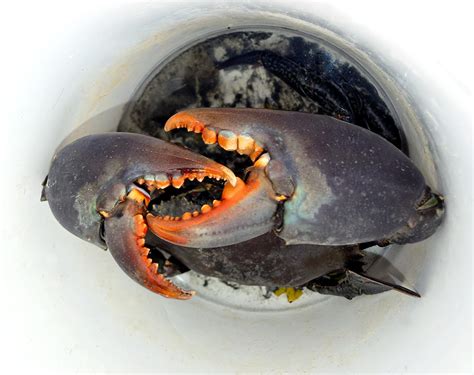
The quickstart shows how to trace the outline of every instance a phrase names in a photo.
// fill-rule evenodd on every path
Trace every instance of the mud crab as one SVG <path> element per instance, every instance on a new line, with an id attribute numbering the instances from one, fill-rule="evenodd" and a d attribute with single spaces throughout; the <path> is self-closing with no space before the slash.
<path id="1" fill-rule="evenodd" d="M 128 133 L 109 133 L 85 136 L 62 148 L 54 155 L 42 194 L 59 222 L 76 236 L 109 250 L 121 268 L 133 279 L 150 290 L 166 297 L 188 300 L 194 293 L 175 286 L 168 277 L 191 269 L 203 274 L 243 284 L 273 287 L 307 287 L 318 292 L 350 297 L 393 289 L 414 295 L 418 294 L 399 285 L 389 275 L 385 278 L 376 277 L 365 270 L 368 260 L 378 256 L 364 251 L 369 246 L 421 241 L 434 233 L 441 222 L 444 210 L 442 197 L 432 192 L 420 172 L 406 155 L 383 138 L 367 130 L 329 116 L 261 109 L 221 109 L 202 108 L 182 111 L 171 117 L 165 124 L 165 131 L 173 135 L 191 136 L 193 140 L 189 149 L 150 136 Z M 203 155 L 210 152 L 219 156 L 217 162 Z"/>

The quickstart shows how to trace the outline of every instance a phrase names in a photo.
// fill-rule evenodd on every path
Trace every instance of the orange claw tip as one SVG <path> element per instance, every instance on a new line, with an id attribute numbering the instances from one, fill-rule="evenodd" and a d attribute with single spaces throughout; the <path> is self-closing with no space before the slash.
<path id="1" fill-rule="evenodd" d="M 237 182 L 237 178 L 233 172 L 232 171 L 232 170 L 224 166 L 221 167 L 221 168 L 228 181 L 232 186 L 236 186 Z"/>
<path id="2" fill-rule="evenodd" d="M 174 115 L 168 119 L 164 126 L 164 130 L 168 132 L 174 129 L 181 128 L 185 128 L 189 131 L 193 131 L 199 133 L 206 127 L 201 121 L 197 120 L 194 116 L 190 115 L 185 112 L 181 112 Z"/>
<path id="3" fill-rule="evenodd" d="M 174 291 L 168 290 L 164 290 L 156 291 L 150 288 L 148 288 L 152 291 L 166 298 L 172 299 L 183 300 L 188 300 L 192 298 L 196 293 L 195 291 L 189 290 L 191 291 L 185 290 L 181 290 L 177 291 L 173 290 Z"/>
<path id="4" fill-rule="evenodd" d="M 184 290 L 177 286 L 171 281 L 161 274 L 157 273 L 153 269 L 153 267 L 147 268 L 153 272 L 148 272 L 148 277 L 144 280 L 143 284 L 147 289 L 164 297 L 173 299 L 186 300 L 191 298 L 195 293 L 194 291 L 190 291 Z"/>

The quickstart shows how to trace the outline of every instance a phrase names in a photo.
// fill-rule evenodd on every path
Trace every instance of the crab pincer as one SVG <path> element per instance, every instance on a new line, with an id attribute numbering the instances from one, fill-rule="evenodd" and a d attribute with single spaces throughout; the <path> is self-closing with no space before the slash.
<path id="1" fill-rule="evenodd" d="M 405 243 L 421 241 L 434 233 L 440 224 L 444 213 L 443 198 L 428 187 L 421 173 L 405 154 L 378 135 L 330 117 L 303 113 L 252 109 L 208 109 L 186 109 L 166 121 L 164 130 L 170 133 L 169 142 L 148 136 L 128 133 L 111 133 L 86 136 L 60 149 L 53 158 L 42 194 L 59 222 L 76 236 L 109 250 L 120 267 L 133 279 L 153 292 L 170 298 L 187 299 L 194 294 L 173 284 L 166 276 L 187 268 L 203 274 L 249 285 L 299 287 L 307 286 L 322 293 L 351 296 L 394 289 L 413 295 L 418 294 L 396 284 L 396 277 L 387 280 L 370 274 L 367 254 L 362 250 L 375 244 Z M 173 143 L 185 136 L 194 140 L 185 148 Z"/>
<path id="2" fill-rule="evenodd" d="M 148 257 L 150 249 L 146 247 L 145 237 L 149 228 L 145 219 L 151 191 L 165 188 L 171 185 L 178 186 L 185 180 L 197 176 L 211 176 L 226 180 L 231 185 L 236 185 L 236 177 L 229 169 L 204 157 L 157 139 L 143 135 L 123 133 L 109 133 L 83 137 L 59 150 L 53 158 L 51 167 L 43 188 L 43 198 L 47 200 L 54 215 L 65 228 L 77 236 L 102 247 L 108 248 L 119 265 L 131 278 L 152 291 L 167 297 L 179 299 L 189 299 L 194 293 L 180 289 L 158 272 L 158 264 Z"/>
<path id="3" fill-rule="evenodd" d="M 401 243 L 421 241 L 432 234 L 440 224 L 444 209 L 442 197 L 431 192 L 419 170 L 405 154 L 381 137 L 365 129 L 353 126 L 329 116 L 292 112 L 258 109 L 198 108 L 183 111 L 170 118 L 164 128 L 168 131 L 191 124 L 201 132 L 205 141 L 219 143 L 222 147 L 248 154 L 254 162 L 254 166 L 260 167 L 272 185 L 275 197 L 280 197 L 284 206 L 283 223 L 278 235 L 288 244 L 345 245 L 378 241 L 382 243 Z M 265 209 L 254 204 L 254 210 L 261 213 Z"/>

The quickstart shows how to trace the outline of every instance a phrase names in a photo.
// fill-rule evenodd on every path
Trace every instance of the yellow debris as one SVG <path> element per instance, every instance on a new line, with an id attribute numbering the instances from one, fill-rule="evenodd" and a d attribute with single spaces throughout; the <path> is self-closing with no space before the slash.
<path id="1" fill-rule="evenodd" d="M 303 295 L 303 290 L 301 289 L 297 289 L 290 287 L 286 288 L 283 287 L 279 288 L 273 292 L 276 296 L 280 296 L 284 294 L 286 294 L 288 302 L 291 303 L 295 301 Z"/>
<path id="2" fill-rule="evenodd" d="M 281 296 L 281 295 L 286 293 L 286 289 L 288 288 L 279 288 L 273 292 L 276 296 Z"/>

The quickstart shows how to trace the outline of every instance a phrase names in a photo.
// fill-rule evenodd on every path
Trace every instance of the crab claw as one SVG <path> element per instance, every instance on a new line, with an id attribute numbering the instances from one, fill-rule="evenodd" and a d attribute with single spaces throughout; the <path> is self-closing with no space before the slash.
<path id="1" fill-rule="evenodd" d="M 271 185 L 262 170 L 254 169 L 249 174 L 245 182 L 238 177 L 235 187 L 229 183 L 225 185 L 222 195 L 222 200 L 214 202 L 213 206 L 206 205 L 201 214 L 194 216 L 190 214 L 185 214 L 180 221 L 172 221 L 157 217 L 150 213 L 145 217 L 152 232 L 161 238 L 178 245 L 196 248 L 204 248 L 228 246 L 260 236 L 271 231 L 274 226 L 274 217 L 278 203 L 275 199 Z"/>
<path id="2" fill-rule="evenodd" d="M 438 204 L 436 212 L 419 219 L 423 212 L 418 209 L 426 198 L 426 185 L 423 176 L 411 161 L 398 149 L 381 137 L 367 130 L 347 124 L 332 117 L 302 113 L 259 109 L 204 108 L 186 110 L 170 118 L 165 126 L 165 131 L 190 123 L 201 131 L 204 138 L 223 139 L 222 145 L 228 145 L 227 139 L 236 139 L 231 148 L 248 155 L 262 166 L 271 183 L 276 196 L 281 196 L 284 201 L 283 227 L 279 234 L 288 244 L 344 245 L 397 238 L 399 243 L 405 240 L 422 240 L 431 234 L 440 225 L 443 207 Z M 417 225 L 423 225 L 423 231 L 417 229 Z M 417 232 L 416 236 L 410 236 L 410 231 Z M 265 150 L 266 159 L 260 162 Z"/>
<path id="3" fill-rule="evenodd" d="M 47 200 L 53 213 L 62 226 L 77 236 L 104 248 L 108 248 L 121 268 L 133 279 L 154 292 L 173 298 L 186 299 L 191 297 L 192 293 L 179 289 L 157 272 L 157 266 L 148 258 L 144 240 L 144 233 L 148 229 L 144 220 L 146 214 L 147 192 L 139 187 L 146 179 L 155 188 L 182 184 L 183 180 L 191 176 L 210 176 L 226 180 L 229 186 L 235 186 L 238 180 L 231 170 L 209 159 L 175 145 L 147 136 L 125 133 L 108 133 L 88 136 L 81 138 L 59 150 L 53 158 L 52 164 L 44 185 L 42 198 Z"/>
<path id="4" fill-rule="evenodd" d="M 128 195 L 126 200 L 122 204 L 118 205 L 111 216 L 105 219 L 104 226 L 105 240 L 108 248 L 117 263 L 125 273 L 137 282 L 148 289 L 165 297 L 184 300 L 190 298 L 194 295 L 194 291 L 185 291 L 175 285 L 158 272 L 158 264 L 153 262 L 148 256 L 151 250 L 145 246 L 145 238 L 147 231 L 147 227 L 144 217 L 146 210 L 145 204 L 148 198 L 139 191 L 133 191 Z"/>

